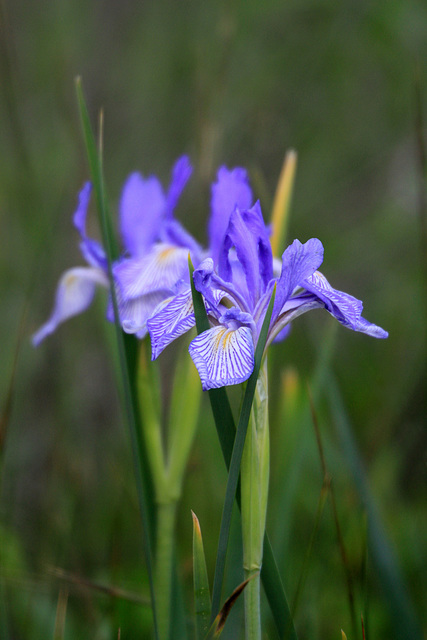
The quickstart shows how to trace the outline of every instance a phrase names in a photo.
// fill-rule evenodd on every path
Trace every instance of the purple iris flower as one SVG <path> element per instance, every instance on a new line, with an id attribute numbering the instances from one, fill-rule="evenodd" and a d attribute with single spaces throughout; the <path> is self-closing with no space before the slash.
<path id="1" fill-rule="evenodd" d="M 194 264 L 198 264 L 200 259 L 207 255 L 211 256 L 215 265 L 219 262 L 220 254 L 229 223 L 230 217 L 236 206 L 245 209 L 250 207 L 253 202 L 253 197 L 246 170 L 239 167 L 230 170 L 222 166 L 218 171 L 216 181 L 212 184 L 211 199 L 211 214 L 208 227 L 209 245 L 208 251 L 198 255 L 196 261 L 192 258 Z M 195 320 L 189 276 L 179 282 L 176 292 L 168 297 L 158 306 L 153 315 L 147 322 L 147 327 L 150 334 L 152 346 L 152 358 L 156 359 L 168 344 L 195 326 Z M 188 251 L 185 266 L 188 275 Z M 220 298 L 216 297 L 214 307 L 218 304 Z M 130 279 L 129 285 L 132 286 L 132 280 Z"/>
<path id="2" fill-rule="evenodd" d="M 194 272 L 194 283 L 197 290 L 203 295 L 212 327 L 194 338 L 189 347 L 190 354 L 198 370 L 204 390 L 240 383 L 248 379 L 254 369 L 254 352 L 274 286 L 276 285 L 275 301 L 269 329 L 266 347 L 275 339 L 283 337 L 290 322 L 300 315 L 312 309 L 323 307 L 346 327 L 379 338 L 386 338 L 388 332 L 362 318 L 362 303 L 346 293 L 333 289 L 324 276 L 317 271 L 323 260 L 323 247 L 319 239 L 312 239 L 302 245 L 297 239 L 283 252 L 280 276 L 273 273 L 273 261 L 268 230 L 264 223 L 258 201 L 252 208 L 246 209 L 235 208 L 230 217 L 216 266 L 211 258 L 205 259 Z M 149 322 L 150 333 L 158 342 L 162 327 L 161 318 L 154 316 Z M 184 324 L 189 320 L 182 308 L 178 323 Z"/>
<path id="3" fill-rule="evenodd" d="M 192 172 L 192 168 L 187 156 L 183 156 L 174 164 L 171 183 L 166 194 L 159 180 L 154 176 L 144 179 L 139 173 L 133 173 L 124 185 L 120 203 L 120 229 L 126 251 L 125 256 L 114 265 L 113 273 L 118 292 L 120 318 L 123 329 L 141 338 L 147 334 L 146 322 L 158 307 L 177 293 L 188 279 L 188 255 L 189 251 L 197 264 L 202 254 L 201 247 L 173 216 L 173 211 Z"/>
<path id="4" fill-rule="evenodd" d="M 146 332 L 146 321 L 161 302 L 175 291 L 182 277 L 188 277 L 188 250 L 197 257 L 201 250 L 196 242 L 173 217 L 173 211 L 192 172 L 188 156 L 183 156 L 174 164 L 170 186 L 166 194 L 156 176 L 145 178 L 138 173 L 131 174 L 124 186 L 120 203 L 120 232 L 125 252 L 124 256 L 113 265 L 113 270 L 120 320 L 124 330 L 143 338 Z M 97 284 L 108 289 L 108 261 L 101 245 L 86 235 L 86 219 L 92 187 L 88 181 L 80 192 L 78 206 L 72 220 L 81 238 L 80 250 L 89 266 L 70 269 L 63 274 L 58 285 L 54 308 L 49 319 L 31 339 L 36 346 L 65 320 L 86 310 L 92 302 Z M 107 310 L 107 319 L 114 321 L 113 307 L 110 299 Z"/>

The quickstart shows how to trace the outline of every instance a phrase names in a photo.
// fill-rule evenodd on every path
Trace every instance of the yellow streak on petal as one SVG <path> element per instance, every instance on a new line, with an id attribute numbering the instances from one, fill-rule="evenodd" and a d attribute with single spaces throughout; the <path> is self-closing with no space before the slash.
<path id="1" fill-rule="evenodd" d="M 171 253 L 172 255 L 176 250 L 175 248 L 171 247 L 169 247 L 159 252 L 158 256 L 158 260 L 160 263 L 168 261 L 171 257 Z"/>
<path id="2" fill-rule="evenodd" d="M 73 286 L 73 285 L 77 279 L 75 275 L 75 274 L 70 273 L 72 274 L 68 274 L 65 279 L 64 282 L 65 287 L 69 287 Z"/>

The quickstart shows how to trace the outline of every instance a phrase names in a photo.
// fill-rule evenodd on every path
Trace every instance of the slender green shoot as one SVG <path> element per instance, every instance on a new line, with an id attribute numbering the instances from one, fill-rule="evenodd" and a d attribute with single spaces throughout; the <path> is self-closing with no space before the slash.
<path id="1" fill-rule="evenodd" d="M 112 272 L 112 262 L 117 253 L 117 249 L 107 207 L 104 184 L 102 158 L 102 116 L 100 122 L 101 127 L 99 151 L 97 149 L 83 93 L 81 79 L 77 77 L 76 82 L 77 98 L 91 177 L 94 187 L 99 217 L 100 216 L 103 243 L 108 259 L 108 272 L 110 283 L 110 291 L 113 305 L 117 344 L 121 373 L 127 420 L 131 438 L 134 467 L 138 498 L 143 530 L 143 546 L 150 587 L 155 638 L 158 639 L 155 594 L 153 580 L 151 541 L 151 532 L 153 524 L 149 521 L 148 498 L 148 489 L 145 474 L 144 447 L 141 432 L 138 425 L 134 382 L 131 377 L 131 365 L 125 345 L 123 334 L 120 323 L 116 296 Z"/>
<path id="2" fill-rule="evenodd" d="M 368 526 L 368 539 L 370 551 L 370 556 L 375 567 L 393 623 L 393 636 L 399 640 L 412 640 L 423 636 L 422 629 L 411 602 L 397 563 L 388 541 L 387 536 L 377 511 L 376 505 L 371 492 L 363 465 L 340 393 L 338 385 L 331 371 L 328 371 L 325 385 L 332 414 L 342 449 L 346 457 L 349 470 L 353 476 L 354 482 L 360 498 L 367 512 Z"/>
<path id="3" fill-rule="evenodd" d="M 192 511 L 193 525 L 193 563 L 194 585 L 194 595 L 196 622 L 196 636 L 197 640 L 203 640 L 209 630 L 211 611 L 211 602 L 208 576 L 205 557 L 201 530 L 199 521 L 196 515 Z"/>
<path id="4" fill-rule="evenodd" d="M 242 455 L 255 391 L 262 360 L 275 298 L 275 290 L 274 288 L 256 347 L 254 369 L 247 383 L 237 428 L 230 465 L 225 498 L 223 509 L 217 555 L 212 600 L 212 616 L 218 615 L 225 564 L 232 510 L 239 478 Z"/>
<path id="5" fill-rule="evenodd" d="M 277 630 L 280 638 L 284 640 L 297 640 L 297 636 L 277 564 L 267 531 L 264 538 L 263 555 L 263 564 L 261 572 L 261 578 Z M 235 423 L 225 388 L 219 388 L 208 391 L 215 424 L 226 466 L 229 470 L 236 431 Z M 189 261 L 190 277 L 197 330 L 199 334 L 210 327 L 202 296 L 194 287 L 192 275 L 194 269 L 190 259 Z M 237 490 L 237 502 L 240 509 L 240 494 Z"/>

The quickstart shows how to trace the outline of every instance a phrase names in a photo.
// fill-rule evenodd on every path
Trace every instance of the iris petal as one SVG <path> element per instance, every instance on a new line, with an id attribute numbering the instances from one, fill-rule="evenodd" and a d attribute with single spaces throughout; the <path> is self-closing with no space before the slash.
<path id="1" fill-rule="evenodd" d="M 343 325 L 355 331 L 362 332 L 377 338 L 388 338 L 388 333 L 376 325 L 369 322 L 361 316 L 363 308 L 363 302 L 344 292 L 334 289 L 327 280 L 324 275 L 319 272 L 315 272 L 312 276 L 305 281 L 302 285 L 306 290 L 313 294 L 336 319 Z"/>
<path id="2" fill-rule="evenodd" d="M 284 251 L 282 258 L 282 269 L 280 277 L 277 282 L 276 295 L 272 321 L 274 322 L 282 308 L 291 295 L 294 289 L 306 279 L 310 277 L 323 261 L 323 245 L 318 239 L 312 238 L 304 244 L 296 240 Z"/>
<path id="3" fill-rule="evenodd" d="M 159 306 L 163 303 L 165 299 L 169 299 L 169 294 L 164 291 L 157 291 L 134 299 L 124 300 L 118 294 L 118 308 L 120 320 L 123 329 L 126 333 L 135 334 L 139 338 L 143 338 L 147 333 L 147 322 L 156 311 Z M 109 311 L 110 319 L 113 314 L 111 305 Z"/>
<path id="4" fill-rule="evenodd" d="M 88 238 L 86 231 L 86 220 L 92 189 L 92 184 L 86 181 L 78 196 L 78 205 L 76 210 L 73 215 L 73 223 L 81 238 L 80 246 L 80 250 L 84 258 L 92 267 L 101 268 L 106 272 L 108 268 L 108 262 L 104 251 L 100 243 L 95 240 Z"/>
<path id="5" fill-rule="evenodd" d="M 147 255 L 141 258 L 129 258 L 117 263 L 114 267 L 114 276 L 121 289 L 123 297 L 127 299 L 137 298 L 157 290 L 173 290 L 178 281 L 188 277 L 188 249 L 160 243 L 155 245 Z"/>
<path id="6" fill-rule="evenodd" d="M 57 288 L 54 308 L 50 317 L 46 323 L 33 335 L 32 342 L 34 346 L 38 346 L 47 336 L 55 331 L 59 324 L 72 317 L 86 310 L 92 302 L 97 284 L 108 288 L 108 280 L 102 270 L 90 267 L 88 268 L 81 267 L 68 270 L 62 275 Z"/>
<path id="7" fill-rule="evenodd" d="M 171 298 L 168 299 L 163 307 L 152 317 L 148 320 L 147 325 L 151 340 L 152 348 L 152 359 L 155 360 L 160 354 L 171 342 L 191 329 L 195 326 L 195 320 L 191 289 L 188 289 Z"/>
<path id="8" fill-rule="evenodd" d="M 219 259 L 219 274 L 224 280 L 236 282 L 233 266 L 233 257 L 237 256 L 237 264 L 241 266 L 245 279 L 245 283 L 241 289 L 253 309 L 264 292 L 273 275 L 273 265 L 268 230 L 264 223 L 260 206 L 258 201 L 251 209 L 241 211 L 237 208 L 232 212 Z"/>
<path id="9" fill-rule="evenodd" d="M 253 201 L 253 197 L 246 170 L 238 167 L 228 171 L 227 167 L 222 167 L 218 170 L 217 177 L 217 181 L 212 185 L 211 206 L 211 214 L 208 231 L 210 243 L 210 254 L 213 258 L 216 265 L 218 263 L 220 250 L 228 225 L 230 217 L 236 206 L 240 209 L 248 209 L 251 205 Z"/>
<path id="10" fill-rule="evenodd" d="M 354 328 L 361 315 L 363 307 L 363 303 L 352 296 L 348 294 L 333 288 L 323 274 L 317 271 L 301 284 L 305 289 L 313 294 L 324 303 L 326 309 L 342 324 Z"/>
<path id="11" fill-rule="evenodd" d="M 190 343 L 189 350 L 191 356 L 200 376 L 203 390 L 241 383 L 248 379 L 253 371 L 254 363 L 254 348 L 251 330 L 244 326 L 233 330 L 223 326 L 219 326 L 201 333 Z"/>
<path id="12" fill-rule="evenodd" d="M 172 170 L 172 177 L 166 200 L 166 213 L 169 218 L 171 216 L 177 204 L 181 194 L 192 173 L 192 167 L 188 156 L 184 155 L 177 160 Z"/>
<path id="13" fill-rule="evenodd" d="M 124 185 L 119 206 L 120 216 L 120 230 L 124 246 L 132 256 L 142 256 L 157 239 L 163 220 L 166 208 L 166 198 L 161 184 L 157 178 L 153 176 L 146 178 L 136 172 L 130 175 Z"/>
<path id="14" fill-rule="evenodd" d="M 356 331 L 361 332 L 376 338 L 384 339 L 388 337 L 388 332 L 376 325 L 371 323 L 361 316 L 352 328 Z"/>

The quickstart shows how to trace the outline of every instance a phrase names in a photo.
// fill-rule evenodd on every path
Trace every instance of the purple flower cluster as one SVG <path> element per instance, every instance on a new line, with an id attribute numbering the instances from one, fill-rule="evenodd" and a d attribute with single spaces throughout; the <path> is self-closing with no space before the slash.
<path id="1" fill-rule="evenodd" d="M 302 244 L 297 239 L 284 251 L 281 262 L 272 255 L 269 229 L 264 222 L 259 202 L 254 202 L 246 171 L 240 168 L 231 170 L 221 167 L 212 188 L 211 213 L 208 227 L 209 247 L 205 251 L 173 216 L 173 211 L 192 171 L 188 158 L 184 156 L 174 165 L 170 189 L 165 193 L 156 177 L 145 179 L 139 174 L 133 173 L 125 183 L 120 203 L 120 230 L 125 253 L 112 267 L 121 323 L 124 330 L 141 338 L 149 332 L 154 360 L 169 343 L 196 326 L 188 270 L 188 253 L 196 266 L 193 276 L 195 287 L 203 296 L 211 328 L 193 339 L 188 350 L 198 370 L 204 390 L 240 383 L 248 379 L 254 367 L 254 352 L 274 286 L 277 290 L 266 344 L 285 338 L 291 321 L 311 309 L 324 308 L 346 327 L 379 338 L 387 338 L 387 332 L 362 317 L 362 303 L 350 295 L 334 289 L 318 270 L 323 260 L 323 246 L 317 238 Z M 86 184 L 80 194 L 78 208 L 74 216 L 74 224 L 81 237 L 80 249 L 89 266 L 69 270 L 61 278 L 52 315 L 32 339 L 37 345 L 63 321 L 87 308 L 92 300 L 96 285 L 108 286 L 106 257 L 101 245 L 86 236 L 85 221 L 90 195 L 90 185 Z M 106 315 L 111 319 L 112 311 L 110 302 Z"/>

